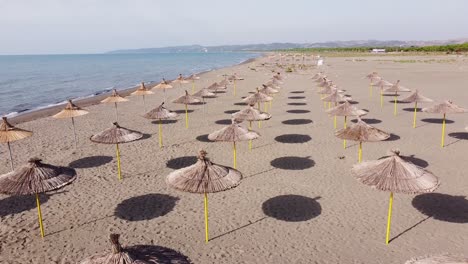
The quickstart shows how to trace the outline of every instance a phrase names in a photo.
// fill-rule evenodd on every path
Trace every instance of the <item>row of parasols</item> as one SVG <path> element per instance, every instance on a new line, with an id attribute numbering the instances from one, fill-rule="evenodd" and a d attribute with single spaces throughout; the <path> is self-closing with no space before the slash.
<path id="1" fill-rule="evenodd" d="M 363 183 L 379 190 L 390 192 L 386 234 L 386 245 L 390 240 L 390 233 L 393 199 L 393 193 L 416 194 L 432 192 L 440 185 L 439 179 L 429 171 L 412 163 L 406 158 L 400 155 L 400 151 L 396 150 L 392 150 L 390 155 L 375 161 L 367 161 L 361 163 L 362 157 L 362 142 L 369 142 L 382 141 L 389 138 L 390 134 L 370 125 L 366 124 L 360 117 L 367 114 L 368 112 L 357 108 L 350 103 L 351 98 L 343 95 L 343 91 L 338 89 L 337 86 L 321 72 L 316 74 L 312 77 L 321 89 L 318 93 L 321 94 L 321 99 L 325 102 L 334 102 L 336 106 L 327 110 L 328 114 L 335 117 L 335 129 L 336 127 L 336 116 L 344 116 L 344 128 L 335 132 L 335 136 L 344 140 L 343 145 L 346 149 L 346 140 L 351 140 L 359 142 L 358 159 L 358 164 L 353 166 L 352 171 L 358 180 Z M 449 102 L 445 102 L 422 110 L 431 113 L 444 113 L 444 119 L 446 113 L 457 113 L 468 111 Z M 372 82 L 371 87 L 376 84 L 382 87 L 386 85 L 390 87 L 385 90 L 381 90 L 381 94 L 384 92 L 391 92 L 410 91 L 399 85 L 399 81 L 395 84 L 391 84 L 378 77 L 374 71 L 367 76 Z M 432 100 L 422 96 L 417 90 L 403 100 L 409 102 L 431 102 Z M 346 121 L 347 116 L 357 116 L 357 122 L 348 127 Z"/>
<path id="2" fill-rule="evenodd" d="M 41 159 L 33 158 L 24 165 L 15 169 L 8 173 L 0 176 L 0 193 L 15 195 L 23 195 L 34 194 L 36 199 L 41 237 L 45 236 L 42 220 L 42 215 L 39 198 L 38 194 L 58 189 L 72 182 L 76 176 L 75 170 L 71 168 L 59 167 L 42 163 Z M 250 105 L 244 109 L 232 114 L 232 124 L 210 134 L 208 138 L 213 141 L 225 141 L 233 143 L 234 157 L 233 167 L 236 168 L 236 142 L 241 141 L 250 141 L 249 146 L 251 150 L 252 140 L 258 138 L 259 134 L 251 130 L 253 121 L 262 121 L 270 119 L 271 115 L 254 108 L 253 105 L 257 103 L 271 101 L 273 98 L 263 93 L 267 91 L 274 93 L 279 92 L 265 84 L 261 92 L 258 88 L 256 93 L 244 99 Z M 122 180 L 119 144 L 131 142 L 139 139 L 143 137 L 142 133 L 122 127 L 115 121 L 111 127 L 90 137 L 91 142 L 106 144 L 115 144 L 116 148 L 118 175 L 119 180 Z M 0 127 L 0 139 L 5 139 L 8 144 L 13 141 L 31 136 L 32 132 L 11 125 L 5 117 Z M 145 114 L 146 118 L 162 120 L 177 117 L 177 114 L 165 108 L 164 101 L 161 105 Z M 70 100 L 66 107 L 57 115 L 61 115 L 69 117 L 74 117 L 82 115 L 88 112 L 75 105 Z M 161 121 L 159 124 L 159 143 L 162 147 Z M 200 160 L 206 160 L 206 164 L 212 164 L 205 158 L 206 152 L 200 152 L 205 154 L 200 154 Z M 239 124 L 244 121 L 249 121 L 250 125 L 248 129 Z M 275 78 L 271 81 L 270 85 L 274 85 L 278 84 Z M 207 206 L 207 198 L 205 193 L 205 203 Z M 10 160 L 12 165 L 12 160 L 10 151 Z M 186 190 L 192 193 L 193 190 Z M 208 235 L 205 240 L 208 241 Z M 211 177 L 215 174 L 211 173 Z"/>

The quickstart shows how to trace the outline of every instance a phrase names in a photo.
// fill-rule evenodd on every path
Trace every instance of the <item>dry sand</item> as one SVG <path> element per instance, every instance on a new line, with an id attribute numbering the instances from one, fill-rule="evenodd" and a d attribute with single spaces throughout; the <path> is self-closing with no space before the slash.
<path id="1" fill-rule="evenodd" d="M 390 81 L 401 80 L 403 85 L 411 89 L 419 88 L 424 95 L 438 100 L 449 99 L 462 106 L 468 107 L 468 59 L 442 56 L 408 58 L 418 60 L 437 59 L 431 62 L 397 62 L 401 57 L 366 57 L 364 61 L 354 61 L 350 58 L 327 58 L 324 69 L 332 79 L 358 102 L 357 106 L 371 111 L 365 118 L 376 126 L 395 135 L 391 141 L 364 144 L 363 160 L 376 159 L 386 155 L 389 149 L 398 148 L 405 155 L 414 155 L 414 160 L 440 177 L 442 184 L 436 193 L 416 196 L 395 194 L 391 244 L 385 245 L 385 235 L 388 193 L 374 190 L 357 182 L 350 173 L 350 168 L 357 160 L 357 145 L 351 141 L 345 151 L 341 141 L 334 137 L 333 121 L 325 114 L 314 83 L 309 79 L 311 75 L 287 74 L 280 93 L 275 98 L 271 112 L 274 117 L 260 128 L 261 138 L 254 141 L 254 149 L 249 152 L 247 142 L 238 145 L 238 168 L 246 177 L 237 188 L 209 196 L 211 242 L 204 244 L 203 195 L 183 193 L 167 188 L 164 177 L 175 169 L 192 164 L 198 149 L 205 148 L 214 162 L 232 166 L 231 144 L 225 143 L 207 143 L 205 135 L 220 128 L 231 118 L 227 111 L 242 109 L 240 98 L 271 77 L 271 73 L 260 67 L 258 72 L 250 71 L 247 64 L 205 73 L 197 84 L 198 88 L 223 79 L 222 74 L 236 72 L 246 79 L 237 83 L 237 96 L 233 96 L 231 88 L 216 99 L 208 99 L 205 116 L 201 106 L 190 106 L 190 129 L 184 129 L 183 113 L 177 122 L 171 122 L 163 126 L 165 148 L 158 149 L 157 126 L 143 117 L 142 97 L 132 97 L 130 102 L 119 104 L 121 126 L 141 131 L 147 135 L 144 139 L 121 146 L 124 181 L 117 181 L 114 146 L 93 144 L 88 140 L 89 136 L 110 126 L 115 114 L 112 105 L 89 106 L 90 114 L 76 119 L 80 147 L 74 151 L 70 120 L 55 120 L 49 117 L 23 123 L 18 126 L 34 131 L 34 136 L 12 144 L 16 167 L 32 156 L 40 156 L 48 163 L 77 167 L 78 178 L 74 183 L 56 192 L 41 196 L 46 238 L 40 239 L 33 196 L 17 197 L 0 196 L 0 263 L 75 263 L 94 253 L 109 250 L 108 235 L 112 232 L 121 233 L 123 244 L 153 244 L 177 251 L 195 263 L 402 263 L 414 256 L 443 253 L 468 254 L 468 202 L 465 198 L 468 188 L 466 155 L 468 134 L 464 129 L 468 122 L 468 114 L 448 115 L 446 148 L 439 147 L 441 128 L 436 115 L 418 113 L 418 128 L 412 129 L 412 112 L 401 110 L 412 106 L 400 103 L 398 117 L 393 117 L 392 97 L 385 97 L 384 110 L 380 109 L 376 88 L 373 97 L 369 97 L 368 80 L 361 78 L 374 69 Z M 0 173 L 9 171 L 6 149 L 1 146 Z M 155 107 L 162 101 L 162 91 L 147 97 L 147 104 Z M 171 100 L 184 93 L 182 89 L 167 90 Z M 182 110 L 184 106 L 167 103 L 170 110 Z"/>

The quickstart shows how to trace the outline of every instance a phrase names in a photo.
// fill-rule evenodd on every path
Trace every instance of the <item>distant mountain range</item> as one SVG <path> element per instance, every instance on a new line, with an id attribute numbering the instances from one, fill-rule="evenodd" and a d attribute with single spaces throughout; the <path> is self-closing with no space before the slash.
<path id="1" fill-rule="evenodd" d="M 340 41 L 334 41 L 314 43 L 281 43 L 259 44 L 235 45 L 207 46 L 198 45 L 176 46 L 170 47 L 150 48 L 134 49 L 118 50 L 107 52 L 112 54 L 135 53 L 193 53 L 216 52 L 230 52 L 253 51 L 268 51 L 284 49 L 303 48 L 327 48 L 350 47 L 389 47 L 400 46 L 404 47 L 411 46 L 426 46 L 437 45 L 460 44 L 468 42 L 468 38 L 462 39 L 443 40 L 427 41 L 404 41 L 392 40 L 388 41 L 370 40 Z"/>

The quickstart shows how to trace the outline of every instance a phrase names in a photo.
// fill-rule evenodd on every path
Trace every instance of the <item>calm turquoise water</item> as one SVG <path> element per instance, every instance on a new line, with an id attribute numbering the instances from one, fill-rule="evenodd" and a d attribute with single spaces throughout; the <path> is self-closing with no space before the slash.
<path id="1" fill-rule="evenodd" d="M 35 55 L 13 56 L 0 56 L 0 115 L 29 110 L 62 102 L 67 99 L 90 96 L 115 88 L 119 89 L 131 87 L 141 82 L 160 81 L 163 77 L 167 79 L 175 79 L 180 72 L 185 76 L 191 74 L 223 67 L 240 63 L 250 58 L 256 57 L 260 54 L 250 53 L 175 53 L 171 54 L 104 54 L 82 55 Z"/>

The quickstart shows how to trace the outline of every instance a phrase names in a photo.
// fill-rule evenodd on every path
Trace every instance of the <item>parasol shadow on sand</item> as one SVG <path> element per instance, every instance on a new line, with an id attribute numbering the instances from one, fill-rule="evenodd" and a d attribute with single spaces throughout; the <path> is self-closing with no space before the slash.
<path id="1" fill-rule="evenodd" d="M 430 193 L 437 189 L 440 184 L 439 179 L 429 171 L 410 162 L 400 157 L 400 152 L 397 150 L 392 150 L 391 155 L 375 161 L 367 161 L 353 165 L 352 172 L 358 181 L 375 189 L 390 192 L 386 236 L 386 244 L 389 244 L 393 199 L 393 193 L 414 194 Z"/>
<path id="2" fill-rule="evenodd" d="M 282 121 L 283 124 L 288 125 L 304 125 L 309 124 L 313 122 L 311 119 L 288 119 L 290 120 L 286 120 Z"/>
<path id="3" fill-rule="evenodd" d="M 101 132 L 90 137 L 90 140 L 95 143 L 108 144 L 115 144 L 116 146 L 117 167 L 118 171 L 118 180 L 122 180 L 121 172 L 120 151 L 119 144 L 132 142 L 140 139 L 144 136 L 142 133 L 135 131 L 122 127 L 116 122 L 113 122 L 113 126 Z"/>
<path id="4" fill-rule="evenodd" d="M 10 143 L 19 140 L 32 136 L 33 132 L 15 127 L 9 123 L 7 117 L 2 117 L 2 122 L 0 125 L 0 143 L 6 143 L 7 145 L 8 150 L 10 159 L 10 165 L 12 172 L 14 169 L 12 153 Z"/>
<path id="5" fill-rule="evenodd" d="M 88 111 L 82 109 L 74 104 L 73 104 L 72 100 L 68 100 L 68 102 L 66 106 L 63 110 L 56 114 L 52 116 L 53 118 L 60 119 L 67 118 L 71 118 L 72 126 L 73 130 L 74 140 L 75 150 L 77 146 L 77 138 L 76 134 L 74 118 L 77 117 L 85 115 L 89 113 Z"/>
<path id="6" fill-rule="evenodd" d="M 220 125 L 228 125 L 232 123 L 232 120 L 230 119 L 221 119 L 216 121 L 213 123 Z"/>
<path id="7" fill-rule="evenodd" d="M 118 204 L 114 211 L 114 215 L 119 218 L 129 221 L 140 221 L 149 220 L 166 215 L 173 210 L 179 198 L 164 194 L 152 193 L 154 194 L 147 194 L 130 198 L 125 200 Z"/>
<path id="8" fill-rule="evenodd" d="M 271 198 L 266 201 L 262 205 L 262 210 L 264 214 L 270 217 L 274 218 L 278 220 L 290 222 L 296 222 L 307 221 L 313 219 L 321 214 L 322 210 L 321 206 L 318 201 L 321 197 L 310 198 L 310 197 L 288 194 L 290 195 L 282 195 Z"/>
<path id="9" fill-rule="evenodd" d="M 447 194 L 437 193 L 427 193 L 425 194 L 421 194 L 413 198 L 412 205 L 420 212 L 425 215 L 437 220 L 442 221 L 454 223 L 468 223 L 468 201 L 465 196 L 455 196 Z"/>
<path id="10" fill-rule="evenodd" d="M 98 156 L 91 156 L 78 159 L 69 163 L 69 166 L 76 169 L 79 168 L 83 169 L 86 168 L 93 168 L 102 166 L 112 161 L 114 159 L 110 156 L 104 156 L 100 155 Z"/>
<path id="11" fill-rule="evenodd" d="M 42 213 L 40 205 L 40 199 L 39 194 L 59 189 L 73 182 L 76 178 L 76 172 L 73 168 L 55 166 L 43 163 L 39 158 L 31 158 L 26 164 L 6 174 L 0 175 L 0 193 L 15 195 L 35 195 L 41 237 L 43 238 L 45 235 L 42 218 Z"/>
<path id="12" fill-rule="evenodd" d="M 204 209 L 205 231 L 205 243 L 208 243 L 209 239 L 208 208 L 208 193 L 213 193 L 225 191 L 237 187 L 242 179 L 242 174 L 235 169 L 212 163 L 209 158 L 206 157 L 207 153 L 203 150 L 201 150 L 196 163 L 192 165 L 172 172 L 166 178 L 166 184 L 174 189 L 191 193 L 204 194 Z"/>
<path id="13" fill-rule="evenodd" d="M 198 158 L 195 156 L 182 156 L 184 157 L 179 157 L 171 159 L 166 162 L 166 167 L 173 169 L 179 169 L 190 166 L 194 164 L 198 161 Z"/>
<path id="14" fill-rule="evenodd" d="M 226 114 L 232 114 L 237 112 L 241 110 L 239 109 L 236 109 L 232 110 L 227 110 L 223 112 Z"/>
<path id="15" fill-rule="evenodd" d="M 285 111 L 288 113 L 297 114 L 301 114 L 310 113 L 310 111 L 309 110 L 297 109 L 294 109 L 290 110 Z"/>
<path id="16" fill-rule="evenodd" d="M 309 157 L 287 156 L 286 156 L 274 159 L 270 162 L 270 165 L 276 168 L 286 170 L 303 170 L 311 168 L 315 166 L 315 161 L 311 159 Z"/>
<path id="17" fill-rule="evenodd" d="M 119 243 L 120 234 L 110 234 L 111 250 L 101 253 L 96 254 L 81 261 L 80 264 L 132 264 L 137 263 L 154 264 L 158 263 L 163 264 L 175 263 L 182 264 L 191 264 L 190 259 L 179 252 L 165 247 L 154 245 L 137 245 L 124 247 Z"/>
<path id="18" fill-rule="evenodd" d="M 208 134 L 203 134 L 196 137 L 197 142 L 198 141 L 208 143 L 212 143 L 214 142 L 208 139 Z"/>
<path id="19" fill-rule="evenodd" d="M 303 106 L 308 104 L 306 103 L 301 103 L 293 102 L 291 103 L 287 103 L 287 105 L 299 106 Z"/>
<path id="20" fill-rule="evenodd" d="M 468 132 L 452 132 L 454 133 L 449 133 L 448 136 L 455 139 L 457 140 L 445 145 L 448 146 L 454 144 L 462 140 L 468 140 Z"/>
<path id="21" fill-rule="evenodd" d="M 308 135 L 304 134 L 284 134 L 274 138 L 275 140 L 276 141 L 281 143 L 296 144 L 304 143 L 308 142 L 313 139 Z"/>
<path id="22" fill-rule="evenodd" d="M 0 217 L 5 217 L 5 216 L 18 214 L 36 208 L 36 201 L 32 199 L 27 195 L 21 195 L 17 196 L 12 196 L 6 197 L 0 200 Z M 39 194 L 39 198 L 42 204 L 46 203 L 49 199 L 50 195 L 48 194 Z"/>

